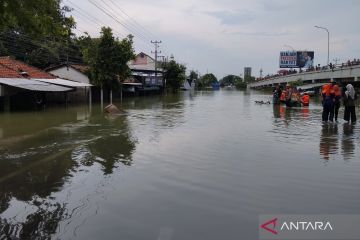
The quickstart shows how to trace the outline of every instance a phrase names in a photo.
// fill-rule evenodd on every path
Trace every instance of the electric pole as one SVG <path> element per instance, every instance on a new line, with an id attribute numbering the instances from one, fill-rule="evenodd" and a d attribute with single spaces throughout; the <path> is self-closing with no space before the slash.
<path id="1" fill-rule="evenodd" d="M 151 52 L 155 54 L 155 82 L 157 82 L 157 65 L 158 53 L 160 53 L 162 52 L 158 50 L 160 42 L 161 43 L 163 42 L 161 41 L 151 41 L 152 44 L 154 44 L 155 50 L 155 52 Z"/>

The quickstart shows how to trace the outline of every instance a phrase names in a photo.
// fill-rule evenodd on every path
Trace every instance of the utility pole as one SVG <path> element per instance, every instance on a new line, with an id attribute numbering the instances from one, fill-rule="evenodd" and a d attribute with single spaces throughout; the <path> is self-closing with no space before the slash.
<path id="1" fill-rule="evenodd" d="M 154 52 L 151 52 L 155 54 L 155 81 L 157 81 L 157 64 L 158 54 L 162 52 L 158 50 L 160 42 L 161 44 L 162 42 L 163 41 L 159 41 L 155 40 L 157 41 L 151 41 L 152 44 L 154 44 L 155 50 Z"/>

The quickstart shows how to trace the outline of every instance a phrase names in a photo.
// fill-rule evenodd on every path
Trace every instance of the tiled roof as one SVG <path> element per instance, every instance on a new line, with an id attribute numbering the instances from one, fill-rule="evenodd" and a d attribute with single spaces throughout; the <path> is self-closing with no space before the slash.
<path id="1" fill-rule="evenodd" d="M 5 56 L 7 57 L 0 57 L 0 78 L 11 78 L 16 77 L 46 79 L 52 79 L 57 78 L 52 75 L 35 67 L 29 65 L 23 62 L 13 59 L 11 57 Z"/>
<path id="2" fill-rule="evenodd" d="M 17 72 L 1 64 L 0 65 L 0 77 L 3 78 L 22 78 L 22 76 Z"/>

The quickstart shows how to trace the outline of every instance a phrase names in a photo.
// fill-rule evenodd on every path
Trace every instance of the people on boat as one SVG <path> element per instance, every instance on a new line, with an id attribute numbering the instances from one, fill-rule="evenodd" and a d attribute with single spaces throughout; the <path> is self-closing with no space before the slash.
<path id="1" fill-rule="evenodd" d="M 329 121 L 333 122 L 334 115 L 334 111 L 335 95 L 333 87 L 331 83 L 326 83 L 322 88 L 322 106 L 323 104 L 322 120 L 323 122 L 327 122 Z"/>
<path id="2" fill-rule="evenodd" d="M 294 105 L 299 106 L 301 106 L 301 95 L 299 90 L 295 87 L 294 88 L 292 100 L 294 103 Z"/>
<path id="3" fill-rule="evenodd" d="M 282 92 L 281 87 L 280 89 L 280 85 L 277 85 L 275 89 L 273 91 L 273 104 L 280 104 L 280 99 Z"/>
<path id="4" fill-rule="evenodd" d="M 310 101 L 310 97 L 308 93 L 306 92 L 304 92 L 301 98 L 301 102 L 303 106 L 309 106 Z"/>
<path id="5" fill-rule="evenodd" d="M 287 92 L 287 96 L 286 106 L 289 107 L 294 107 L 299 106 L 300 103 L 301 105 L 301 99 L 300 94 L 296 87 L 292 87 L 290 85 Z"/>
<path id="6" fill-rule="evenodd" d="M 355 103 L 356 98 L 356 93 L 354 88 L 352 84 L 348 84 L 346 87 L 346 90 L 344 98 L 344 103 L 345 109 L 344 116 L 344 120 L 348 122 L 354 123 L 356 122 Z"/>
<path id="7" fill-rule="evenodd" d="M 336 123 L 338 120 L 338 115 L 339 109 L 341 105 L 341 101 L 342 93 L 340 88 L 336 82 L 334 81 L 332 81 L 332 85 L 334 92 L 335 97 L 333 98 L 335 99 L 334 104 L 334 116 Z"/>

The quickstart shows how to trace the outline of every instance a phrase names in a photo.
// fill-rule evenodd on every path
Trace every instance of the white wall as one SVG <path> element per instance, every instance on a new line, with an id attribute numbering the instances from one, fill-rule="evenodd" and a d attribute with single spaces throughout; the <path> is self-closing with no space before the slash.
<path id="1" fill-rule="evenodd" d="M 71 67 L 65 67 L 65 66 L 58 69 L 50 71 L 50 73 L 61 78 L 79 82 L 84 83 L 90 83 L 89 78 L 84 74 L 76 70 Z"/>

